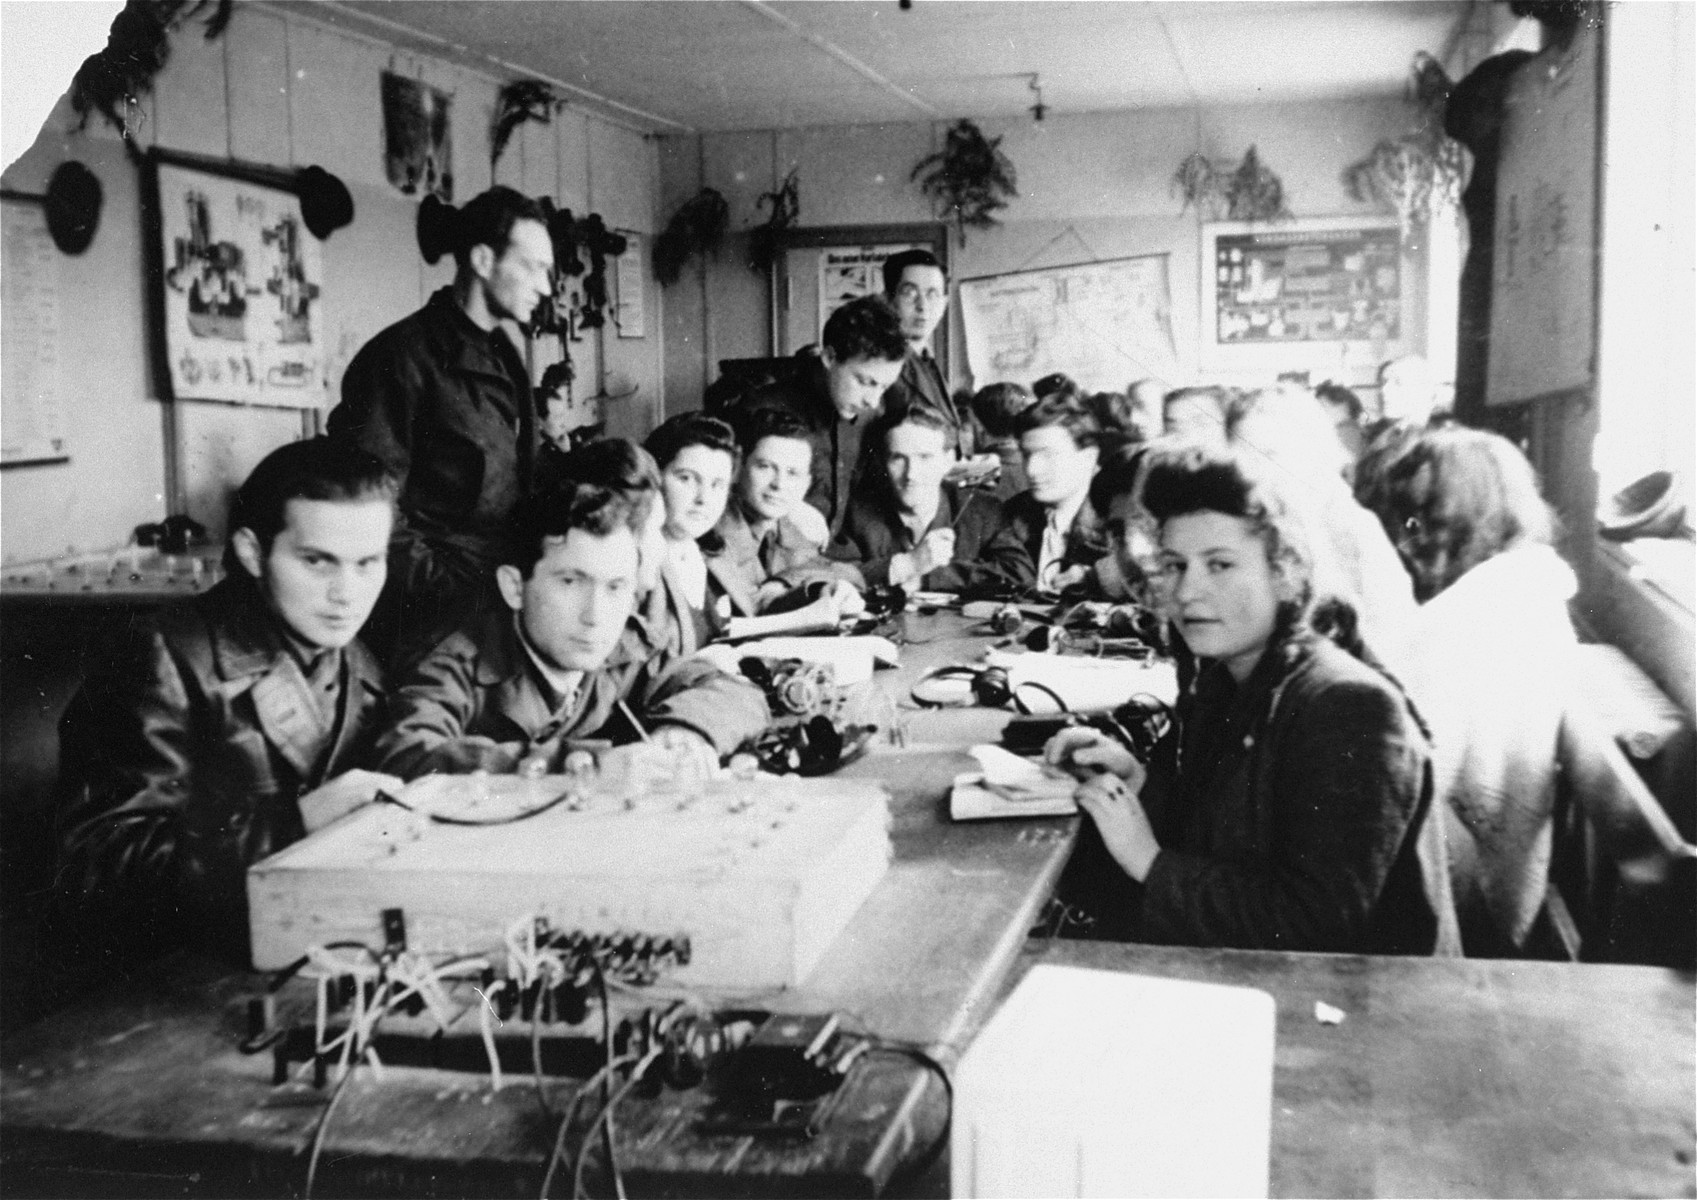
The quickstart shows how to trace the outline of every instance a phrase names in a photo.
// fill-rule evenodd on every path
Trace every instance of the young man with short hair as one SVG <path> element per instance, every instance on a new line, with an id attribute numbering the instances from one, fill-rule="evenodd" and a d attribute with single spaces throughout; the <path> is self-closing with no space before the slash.
<path id="1" fill-rule="evenodd" d="M 375 335 L 354 357 L 342 379 L 341 402 L 328 416 L 328 433 L 376 454 L 402 482 L 390 578 L 371 630 L 373 648 L 391 666 L 405 666 L 478 609 L 499 606 L 490 584 L 508 516 L 532 487 L 540 438 L 529 373 L 508 328 L 524 328 L 540 301 L 552 293 L 553 249 L 544 214 L 536 202 L 507 187 L 494 187 L 474 198 L 457 212 L 456 277 L 419 311 Z"/>
<path id="2" fill-rule="evenodd" d="M 804 502 L 811 483 L 814 449 L 806 421 L 786 408 L 761 406 L 739 413 L 733 425 L 744 458 L 724 512 L 703 547 L 714 602 L 723 597 L 734 616 L 753 616 L 765 611 L 800 588 L 823 581 L 845 612 L 858 611 L 861 599 L 851 583 L 856 572 L 824 559 L 819 546 L 795 521 L 793 514 Z"/>
<path id="3" fill-rule="evenodd" d="M 868 433 L 869 444 L 882 454 L 877 480 L 852 500 L 843 526 L 829 550 L 830 558 L 856 566 L 866 584 L 954 592 L 991 591 L 999 580 L 998 572 L 980 562 L 983 550 L 1001 526 L 1002 506 L 991 494 L 944 482 L 953 460 L 948 441 L 950 430 L 944 418 L 928 406 L 903 402 L 883 415 Z"/>
<path id="4" fill-rule="evenodd" d="M 863 466 L 864 431 L 901 370 L 907 346 L 895 311 L 880 297 L 861 297 L 838 308 L 826 321 L 820 348 L 806 348 L 793 358 L 788 376 L 721 403 L 720 415 L 735 423 L 753 412 L 774 408 L 786 410 L 805 421 L 814 450 L 811 481 L 805 499 L 824 516 L 831 530 L 840 524 L 854 484 Z"/>
<path id="5" fill-rule="evenodd" d="M 167 608 L 128 632 L 111 656 L 101 656 L 65 712 L 60 725 L 59 858 L 53 907 L 72 929 L 123 949 L 146 951 L 185 937 L 207 949 L 245 959 L 247 943 L 245 868 L 370 796 L 385 780 L 356 771 L 335 796 L 305 796 L 368 757 L 384 698 L 380 668 L 356 639 L 384 583 L 397 484 L 376 457 L 344 443 L 318 438 L 284 445 L 263 459 L 234 497 L 226 555 L 227 577 L 205 594 Z"/>
<path id="6" fill-rule="evenodd" d="M 639 531 L 648 520 L 647 507 L 607 487 L 567 484 L 526 501 L 515 516 L 515 532 L 495 576 L 504 610 L 446 638 L 396 687 L 389 726 L 378 742 L 380 767 L 408 780 L 432 772 L 559 770 L 569 739 L 604 738 L 625 744 L 648 738 L 708 769 L 768 725 L 767 705 L 757 688 L 696 658 L 684 659 L 673 646 L 654 647 L 642 622 L 633 620 L 639 587 Z"/>
<path id="7" fill-rule="evenodd" d="M 1020 414 L 1016 427 L 1030 489 L 1005 503 L 1003 527 L 984 554 L 1012 586 L 1052 594 L 1076 591 L 1099 596 L 1120 594 L 1124 589 L 1101 518 L 1089 500 L 1089 489 L 1099 460 L 1101 431 L 1096 419 L 1082 399 L 1063 393 L 1047 396 Z"/>

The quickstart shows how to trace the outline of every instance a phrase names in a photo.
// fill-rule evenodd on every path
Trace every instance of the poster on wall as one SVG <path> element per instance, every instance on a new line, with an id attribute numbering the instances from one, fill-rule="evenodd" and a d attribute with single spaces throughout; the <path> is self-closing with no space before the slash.
<path id="1" fill-rule="evenodd" d="M 64 461 L 70 456 L 63 421 L 59 367 L 60 313 L 59 253 L 51 239 L 40 203 L 8 200 L 1 207 L 3 254 L 0 258 L 0 286 L 3 290 L 5 349 L 0 358 L 0 465 Z"/>
<path id="2" fill-rule="evenodd" d="M 620 230 L 626 241 L 626 249 L 615 261 L 615 280 L 616 302 L 613 321 L 619 338 L 636 339 L 645 337 L 644 272 L 643 268 L 641 235 L 635 231 Z"/>
<path id="3" fill-rule="evenodd" d="M 417 80 L 385 71 L 381 76 L 381 98 L 384 134 L 384 163 L 387 180 L 405 195 L 433 195 L 445 202 L 453 202 L 451 115 L 451 95 Z"/>
<path id="4" fill-rule="evenodd" d="M 1167 255 L 1161 254 L 1022 271 L 964 280 L 959 289 L 969 368 L 977 386 L 1006 381 L 1027 385 L 1055 371 L 1068 374 L 1088 391 L 1121 390 L 1141 378 L 1179 379 L 1171 319 Z"/>
<path id="5" fill-rule="evenodd" d="M 1394 219 L 1370 216 L 1302 219 L 1272 224 L 1225 222 L 1204 225 L 1202 255 L 1203 366 L 1217 368 L 1313 367 L 1320 370 L 1356 362 L 1375 364 L 1402 352 L 1408 340 L 1411 311 L 1408 272 L 1404 269 L 1401 231 Z"/>
<path id="6" fill-rule="evenodd" d="M 322 406 L 326 396 L 321 245 L 304 228 L 298 198 L 289 190 L 161 161 L 156 169 L 161 293 L 159 303 L 172 397 L 303 408 Z"/>
<path id="7" fill-rule="evenodd" d="M 824 324 L 836 310 L 855 298 L 883 293 L 882 264 L 891 255 L 912 249 L 931 249 L 928 245 L 912 244 L 827 247 L 822 251 L 819 260 L 819 322 L 817 335 L 822 341 Z"/>

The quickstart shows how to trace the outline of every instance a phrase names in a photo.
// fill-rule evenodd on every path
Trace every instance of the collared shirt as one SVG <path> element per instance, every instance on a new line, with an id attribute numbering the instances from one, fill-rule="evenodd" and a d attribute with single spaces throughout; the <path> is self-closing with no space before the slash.
<path id="1" fill-rule="evenodd" d="M 549 699 L 554 713 L 558 714 L 569 711 L 576 705 L 585 675 L 583 671 L 561 669 L 550 664 L 533 646 L 524 629 L 520 616 L 516 612 L 513 619 L 518 640 L 549 694 Z"/>
<path id="2" fill-rule="evenodd" d="M 684 599 L 693 609 L 700 610 L 706 604 L 707 570 L 704 557 L 698 544 L 692 538 L 667 541 L 668 563 Z"/>
<path id="3" fill-rule="evenodd" d="M 1068 534 L 1086 498 L 1084 492 L 1049 509 L 1043 535 L 1037 573 L 1038 587 L 1045 591 L 1057 591 L 1055 580 L 1059 573 L 1066 553 Z"/>

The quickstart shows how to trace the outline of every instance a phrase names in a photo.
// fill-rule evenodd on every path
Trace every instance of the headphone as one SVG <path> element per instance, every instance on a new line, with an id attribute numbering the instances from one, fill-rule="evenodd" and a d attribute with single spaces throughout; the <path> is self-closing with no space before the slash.
<path id="1" fill-rule="evenodd" d="M 971 705 L 1002 709 L 1011 703 L 1019 713 L 1029 715 L 1032 711 L 1021 694 L 1031 689 L 1046 695 L 1060 713 L 1070 711 L 1064 699 L 1049 686 L 1033 680 L 1012 683 L 1008 670 L 1001 666 L 981 667 L 950 665 L 929 672 L 914 684 L 910 694 L 914 701 L 925 707 L 961 707 Z M 946 686 L 952 681 L 966 681 L 965 691 L 958 686 Z"/>

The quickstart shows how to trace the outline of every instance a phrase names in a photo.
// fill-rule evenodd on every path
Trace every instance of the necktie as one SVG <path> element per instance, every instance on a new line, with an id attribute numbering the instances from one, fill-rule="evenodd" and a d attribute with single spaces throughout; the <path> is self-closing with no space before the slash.
<path id="1" fill-rule="evenodd" d="M 1045 524 L 1040 552 L 1037 577 L 1039 589 L 1045 591 L 1056 591 L 1055 580 L 1059 574 L 1066 547 L 1065 533 L 1059 526 L 1057 518 L 1052 512 Z"/>

